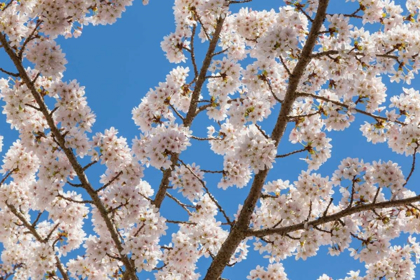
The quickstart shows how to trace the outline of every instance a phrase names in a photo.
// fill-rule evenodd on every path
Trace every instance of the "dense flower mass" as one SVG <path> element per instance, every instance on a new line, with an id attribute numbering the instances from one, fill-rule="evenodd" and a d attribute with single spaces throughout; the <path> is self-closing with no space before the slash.
<path id="1" fill-rule="evenodd" d="M 420 94 L 416 87 L 416 76 L 420 68 L 420 1 L 364 0 L 339 1 L 317 0 L 285 0 L 282 4 L 244 0 L 174 0 L 175 28 L 163 37 L 160 47 L 169 62 L 177 64 L 154 88 L 144 92 L 132 112 L 132 119 L 140 131 L 129 141 L 115 127 L 95 129 L 96 117 L 88 103 L 89 90 L 65 74 L 68 63 L 62 38 L 78 38 L 86 26 L 114 24 L 133 0 L 20 0 L 0 2 L 0 45 L 3 52 L 0 67 L 0 100 L 6 125 L 1 125 L 0 148 L 3 157 L 0 172 L 0 279 L 140 279 L 151 277 L 169 280 L 224 279 L 224 271 L 236 270 L 238 279 L 286 279 L 296 277 L 284 262 L 288 258 L 305 260 L 320 254 L 324 246 L 332 257 L 346 254 L 362 263 L 335 277 L 343 280 L 416 279 L 416 265 L 420 259 L 420 197 L 415 185 L 420 144 Z M 299 277 L 307 279 L 332 280 L 328 274 Z M 141 22 L 150 29 L 163 16 L 160 9 L 153 22 Z M 169 4 L 154 0 L 149 7 Z M 335 162 L 339 164 L 335 171 L 327 172 Z M 260 5 L 274 5 L 268 10 L 260 9 Z M 364 148 L 361 138 L 370 145 L 385 143 Z M 138 35 L 130 30 L 130 39 Z"/>

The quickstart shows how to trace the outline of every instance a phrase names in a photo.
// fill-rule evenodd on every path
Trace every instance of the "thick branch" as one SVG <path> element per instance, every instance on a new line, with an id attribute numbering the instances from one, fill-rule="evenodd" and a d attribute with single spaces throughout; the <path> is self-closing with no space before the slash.
<path id="1" fill-rule="evenodd" d="M 236 223 L 218 252 L 210 266 L 204 279 L 207 280 L 218 280 L 224 269 L 229 263 L 231 257 L 240 243 L 246 236 L 246 232 L 248 229 L 252 214 L 261 193 L 262 188 L 268 173 L 269 169 L 265 169 L 256 174 L 249 193 L 245 201 Z M 296 98 L 296 91 L 301 78 L 305 70 L 311 59 L 311 54 L 316 43 L 318 36 L 317 35 L 321 27 L 326 15 L 326 11 L 329 0 L 319 0 L 318 10 L 306 42 L 302 50 L 301 56 L 289 78 L 289 82 L 285 97 L 275 126 L 272 133 L 272 138 L 275 142 L 276 147 L 278 146 L 287 126 L 289 113 Z"/>
<path id="2" fill-rule="evenodd" d="M 305 229 L 305 225 L 310 227 L 314 227 L 325 224 L 330 222 L 337 221 L 341 219 L 350 215 L 366 211 L 378 209 L 382 209 L 401 206 L 408 205 L 420 201 L 420 195 L 413 197 L 399 200 L 395 200 L 376 203 L 371 203 L 347 208 L 341 211 L 331 215 L 321 217 L 315 220 L 309 222 L 305 222 L 294 225 L 281 228 L 270 228 L 259 230 L 251 230 L 247 232 L 246 236 L 254 236 L 258 237 L 265 236 L 273 234 L 278 234 L 282 235 L 299 230 Z"/>

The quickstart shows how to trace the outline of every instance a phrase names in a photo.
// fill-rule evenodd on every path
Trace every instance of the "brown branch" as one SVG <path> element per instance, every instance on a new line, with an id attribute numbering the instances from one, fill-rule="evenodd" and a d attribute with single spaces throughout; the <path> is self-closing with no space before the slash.
<path id="1" fill-rule="evenodd" d="M 8 177 L 12 175 L 12 173 L 18 170 L 18 168 L 16 168 L 8 172 L 4 178 L 0 181 L 0 187 L 8 178 Z"/>
<path id="2" fill-rule="evenodd" d="M 38 19 L 34 29 L 32 30 L 31 34 L 27 37 L 22 45 L 22 46 L 18 54 L 17 55 L 20 60 L 22 60 L 23 56 L 23 53 L 25 49 L 27 44 L 31 41 L 36 38 L 35 32 L 36 32 L 39 27 L 42 23 L 42 22 L 43 21 Z"/>
<path id="3" fill-rule="evenodd" d="M 300 12 L 304 14 L 307 19 L 311 22 L 313 22 L 313 19 L 307 14 L 305 10 L 304 10 L 302 5 L 297 4 L 297 5 L 294 6 L 300 11 Z"/>
<path id="4" fill-rule="evenodd" d="M 333 201 L 333 198 L 331 197 L 330 201 L 327 207 L 323 213 L 323 216 L 321 217 L 325 217 L 328 213 L 328 211 Z"/>
<path id="5" fill-rule="evenodd" d="M 96 189 L 96 193 L 98 193 L 110 185 L 116 180 L 123 174 L 123 171 L 120 171 L 118 174 L 107 183 L 97 190 Z"/>
<path id="6" fill-rule="evenodd" d="M 195 140 L 204 141 L 217 141 L 222 140 L 224 139 L 218 138 L 204 138 L 191 135 L 190 138 Z"/>
<path id="7" fill-rule="evenodd" d="M 216 48 L 224 22 L 224 18 L 218 18 L 213 36 L 211 40 L 198 77 L 195 82 L 195 86 L 191 98 L 189 109 L 187 114 L 183 121 L 184 127 L 190 127 L 196 115 L 197 107 L 203 85 L 204 85 L 206 74 L 210 66 L 212 59 L 214 51 Z M 160 185 L 155 197 L 153 203 L 155 207 L 160 208 L 163 201 L 166 195 L 166 192 L 169 185 L 169 179 L 171 175 L 172 171 L 177 163 L 179 158 L 179 154 L 171 154 L 171 167 L 164 170 Z"/>
<path id="8" fill-rule="evenodd" d="M 190 53 L 191 59 L 193 66 L 194 70 L 195 78 L 198 77 L 198 70 L 195 57 L 194 42 L 196 31 L 197 26 L 195 25 L 193 25 L 191 39 L 191 51 Z"/>
<path id="9" fill-rule="evenodd" d="M 283 235 L 293 240 L 299 241 L 301 238 L 299 237 L 294 237 L 287 233 L 286 233 Z"/>
<path id="10" fill-rule="evenodd" d="M 39 212 L 35 220 L 31 225 L 33 227 L 35 227 L 39 220 L 43 212 Z"/>
<path id="11" fill-rule="evenodd" d="M 85 171 L 90 167 L 98 162 L 96 159 L 95 161 L 93 161 L 90 163 L 83 167 L 83 171 Z"/>
<path id="12" fill-rule="evenodd" d="M 51 116 L 51 118 L 54 113 L 55 112 L 57 111 L 59 107 L 55 107 L 49 114 Z M 39 74 L 39 73 L 38 72 L 38 74 Z M 34 82 L 33 81 L 33 83 L 34 83 Z"/>
<path id="13" fill-rule="evenodd" d="M 310 97 L 332 103 L 338 106 L 340 106 L 349 109 L 349 105 L 342 103 L 338 101 L 332 100 L 325 97 L 316 95 L 314 94 L 302 92 L 298 92 L 297 94 L 302 97 L 302 96 L 306 97 Z M 351 108 L 355 111 L 359 113 L 373 118 L 376 120 L 390 121 L 391 122 L 388 118 L 372 114 L 362 110 L 355 108 Z M 394 122 L 393 120 L 392 122 L 397 123 L 401 125 L 405 126 L 406 124 L 400 121 L 395 120 Z"/>
<path id="14" fill-rule="evenodd" d="M 74 187 L 79 187 L 77 188 L 83 187 L 83 184 L 77 184 L 67 181 L 68 184 Z"/>
<path id="15" fill-rule="evenodd" d="M 212 56 L 216 56 L 223 53 L 227 51 L 229 49 L 223 49 L 223 50 L 213 53 Z"/>
<path id="16" fill-rule="evenodd" d="M 80 200 L 82 201 L 71 199 L 73 198 L 66 197 L 60 194 L 58 194 L 57 197 L 59 197 L 67 201 L 75 203 L 84 204 L 93 204 L 93 201 L 89 200 Z"/>
<path id="17" fill-rule="evenodd" d="M 249 225 L 252 216 L 256 205 L 260 197 L 263 186 L 270 169 L 266 168 L 255 175 L 251 188 L 248 195 L 238 216 L 234 227 L 232 227 L 230 232 L 211 264 L 203 280 L 217 280 L 221 275 L 226 265 L 241 242 L 246 238 Z M 281 107 L 275 126 L 271 134 L 271 138 L 275 141 L 275 147 L 277 148 L 284 134 L 288 121 L 288 116 L 290 113 L 294 102 L 297 97 L 296 91 L 307 66 L 311 60 L 310 56 L 316 43 L 318 38 L 317 34 L 321 27 L 325 18 L 329 0 L 320 0 L 319 3 L 317 13 L 312 24 L 311 29 L 301 53 L 301 55 L 290 77 L 284 100 Z"/>
<path id="18" fill-rule="evenodd" d="M 362 10 L 362 9 L 360 6 L 356 11 L 351 14 L 341 14 L 345 17 L 350 17 L 355 18 L 362 19 L 363 17 L 359 15 L 356 15 L 358 12 Z"/>
<path id="19" fill-rule="evenodd" d="M 283 66 L 286 70 L 289 76 L 293 75 L 292 74 L 291 72 L 285 63 L 282 56 L 280 55 L 279 57 L 281 62 Z"/>
<path id="20" fill-rule="evenodd" d="M 44 241 L 44 243 L 47 243 L 56 229 L 57 229 L 60 224 L 61 223 L 57 223 L 57 225 L 56 223 L 54 227 L 53 227 L 45 238 Z"/>
<path id="21" fill-rule="evenodd" d="M 194 16 L 194 17 L 201 25 L 204 32 L 206 36 L 208 41 L 211 41 L 211 39 L 205 27 L 204 28 L 204 24 L 202 22 L 200 17 L 196 11 L 197 10 L 192 10 L 192 12 Z"/>
<path id="22" fill-rule="evenodd" d="M 59 256 L 55 256 L 56 261 L 56 265 L 62 276 L 63 276 L 64 280 L 70 280 L 69 275 L 68 277 L 68 272 L 66 270 L 63 266 L 59 258 L 57 257 Z"/>
<path id="23" fill-rule="evenodd" d="M 321 110 L 318 110 L 318 111 L 308 114 L 302 115 L 292 116 L 288 116 L 290 122 L 291 121 L 296 121 L 296 119 L 304 118 L 309 117 L 311 117 L 321 113 Z"/>
<path id="24" fill-rule="evenodd" d="M 283 219 L 282 219 L 274 225 L 273 226 L 272 228 L 275 228 L 279 226 L 283 221 Z"/>
<path id="25" fill-rule="evenodd" d="M 24 104 L 24 105 L 34 109 L 38 111 L 41 111 L 40 108 L 37 107 L 27 103 Z"/>
<path id="26" fill-rule="evenodd" d="M 251 2 L 253 0 L 232 0 L 228 2 L 230 3 L 228 4 L 239 4 Z"/>
<path id="27" fill-rule="evenodd" d="M 403 183 L 403 187 L 405 187 L 410 179 L 415 169 L 416 159 L 416 154 L 419 147 L 419 143 L 416 143 L 416 146 L 413 153 L 413 159 L 410 172 L 406 179 L 404 185 Z"/>
<path id="28" fill-rule="evenodd" d="M 30 224 L 22 214 L 18 212 L 15 206 L 11 205 L 6 202 L 6 204 L 11 211 L 23 224 L 36 239 L 39 242 L 44 244 L 48 242 L 52 234 L 58 227 L 60 223 L 56 224 L 51 230 L 49 234 L 48 234 L 46 238 L 42 238 L 36 230 L 34 224 L 35 226 L 36 222 Z M 62 275 L 65 280 L 69 280 L 69 278 L 67 274 L 58 257 L 58 256 L 55 255 L 56 262 L 56 266 Z M 39 217 L 39 215 L 38 214 L 37 221 Z"/>
<path id="29" fill-rule="evenodd" d="M 139 228 L 135 234 L 134 233 L 134 237 L 137 237 L 138 235 L 145 226 L 144 222 L 140 228 L 139 226 Z"/>
<path id="30" fill-rule="evenodd" d="M 378 188 L 373 200 L 373 204 L 375 204 L 378 196 L 380 192 L 381 188 L 382 187 L 378 187 Z"/>
<path id="31" fill-rule="evenodd" d="M 227 223 L 232 226 L 233 224 L 222 207 L 215 198 L 210 192 L 206 185 L 204 181 L 195 174 L 192 169 L 181 160 L 179 158 L 179 160 L 183 166 L 187 168 L 192 175 L 198 180 L 199 180 L 209 197 L 215 204 L 219 210 L 223 215 Z"/>
<path id="32" fill-rule="evenodd" d="M 6 200 L 6 205 L 10 210 L 23 224 L 30 232 L 36 239 L 38 241 L 41 243 L 46 243 L 46 240 L 39 235 L 40 234 L 36 231 L 35 227 L 30 224 L 23 215 L 19 212 L 18 211 L 14 205 L 10 205 Z"/>
<path id="33" fill-rule="evenodd" d="M 352 180 L 352 184 L 351 193 L 350 202 L 348 206 L 348 208 L 351 208 L 353 204 L 354 201 L 355 189 L 356 176 L 354 176 Z"/>
<path id="34" fill-rule="evenodd" d="M 14 73 L 6 70 L 0 67 L 0 71 L 8 75 L 15 77 L 19 77 L 19 74 L 18 73 Z"/>
<path id="35" fill-rule="evenodd" d="M 287 233 L 292 232 L 299 230 L 303 230 L 306 224 L 313 227 L 325 224 L 330 222 L 337 221 L 343 218 L 348 216 L 366 211 L 371 211 L 377 209 L 383 209 L 407 205 L 420 201 L 420 195 L 417 196 L 399 200 L 394 200 L 376 203 L 372 203 L 355 206 L 351 208 L 347 208 L 334 214 L 326 216 L 320 217 L 318 219 L 293 225 L 275 229 L 269 228 L 260 230 L 248 231 L 246 235 L 247 237 L 252 236 L 265 236 L 273 234 L 278 234 L 283 235 Z"/>
<path id="36" fill-rule="evenodd" d="M 128 273 L 133 280 L 138 279 L 135 268 L 127 255 L 122 253 L 124 249 L 120 240 L 119 241 L 118 233 L 114 225 L 108 216 L 106 209 L 102 201 L 89 182 L 87 177 L 71 148 L 66 147 L 66 141 L 56 124 L 42 98 L 35 87 L 18 57 L 9 44 L 5 36 L 0 32 L 0 42 L 13 62 L 18 71 L 21 78 L 36 101 L 52 133 L 59 144 L 60 147 L 65 154 L 84 188 L 92 199 L 105 223 L 105 224 L 118 251 L 121 256 L 122 261 Z"/>
<path id="37" fill-rule="evenodd" d="M 274 199 L 280 197 L 277 195 L 273 195 L 262 193 L 260 197 L 260 198 L 264 199 L 268 198 L 272 198 Z"/>
<path id="38" fill-rule="evenodd" d="M 172 104 L 169 104 L 170 107 L 181 120 L 184 121 L 184 118 Z"/>
<path id="39" fill-rule="evenodd" d="M 227 172 L 223 170 L 214 171 L 212 170 L 205 170 L 201 169 L 201 171 L 207 173 L 212 173 L 214 174 L 219 173 L 224 174 Z"/>
<path id="40" fill-rule="evenodd" d="M 3 12 L 15 1 L 13 0 L 9 1 L 9 2 L 1 11 Z"/>
<path id="41" fill-rule="evenodd" d="M 263 81 L 265 81 L 268 86 L 271 93 L 274 99 L 280 103 L 282 103 L 282 101 L 278 98 L 274 92 L 274 91 L 270 82 L 267 78 L 268 77 L 263 76 L 259 76 L 261 77 Z"/>
<path id="42" fill-rule="evenodd" d="M 285 154 L 275 156 L 277 157 L 275 158 L 282 158 L 298 153 L 303 152 L 308 150 L 308 147 L 305 147 L 305 148 L 298 150 L 293 151 Z"/>
<path id="43" fill-rule="evenodd" d="M 339 52 L 335 50 L 327 50 L 329 51 L 318 52 L 320 53 L 315 53 L 311 54 L 310 58 L 320 58 L 326 56 L 339 54 Z"/>
<path id="44" fill-rule="evenodd" d="M 195 208 L 195 206 L 190 206 L 183 203 L 175 197 L 170 194 L 167 191 L 166 196 L 167 196 L 173 200 L 179 205 L 186 211 L 187 211 L 188 214 L 191 215 L 191 213 L 189 209 L 188 208 L 188 207 L 193 208 Z"/>
<path id="45" fill-rule="evenodd" d="M 194 222 L 184 221 L 168 220 L 166 220 L 167 223 L 180 224 L 187 224 L 192 225 L 196 225 L 198 224 Z"/>
<path id="46" fill-rule="evenodd" d="M 270 138 L 262 129 L 259 125 L 255 123 L 254 126 L 255 124 L 255 126 L 259 131 L 266 139 L 270 139 Z"/>

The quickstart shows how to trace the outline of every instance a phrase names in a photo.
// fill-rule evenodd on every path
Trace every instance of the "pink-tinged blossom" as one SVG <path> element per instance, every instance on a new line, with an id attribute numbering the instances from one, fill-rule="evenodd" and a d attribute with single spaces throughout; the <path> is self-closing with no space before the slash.
<path id="1" fill-rule="evenodd" d="M 264 279 L 273 280 L 288 280 L 287 275 L 284 270 L 283 265 L 280 263 L 273 263 L 268 265 L 267 270 L 262 267 L 258 265 L 255 269 L 250 272 L 249 276 L 247 276 L 247 279 L 254 280 L 260 279 L 260 280 Z"/>
<path id="2" fill-rule="evenodd" d="M 153 128 L 165 122 L 173 123 L 175 121 L 175 117 L 173 111 L 170 107 L 171 104 L 173 106 L 178 110 L 185 113 L 189 111 L 188 110 L 192 92 L 186 83 L 186 79 L 188 76 L 189 68 L 177 67 L 170 72 L 167 76 L 165 82 L 159 84 L 154 90 L 150 89 L 146 95 L 142 100 L 139 106 L 133 109 L 132 112 L 134 122 L 138 125 L 143 132 L 148 132 Z"/>
<path id="3" fill-rule="evenodd" d="M 179 153 L 186 149 L 190 145 L 189 138 L 191 133 L 188 128 L 183 126 L 173 125 L 166 127 L 162 125 L 155 128 L 138 139 L 134 140 L 133 151 L 138 159 L 145 163 L 149 164 L 158 169 L 163 168 L 170 168 L 170 161 L 169 156 L 174 153 Z"/>
<path id="4" fill-rule="evenodd" d="M 175 169 L 172 173 L 170 180 L 175 189 L 179 189 L 182 194 L 191 201 L 198 199 L 200 199 L 204 192 L 202 183 L 206 182 L 199 180 L 203 180 L 204 174 L 205 173 L 200 170 L 200 166 L 196 166 L 194 163 L 191 165 L 183 165 L 175 167 Z"/>
<path id="5" fill-rule="evenodd" d="M 26 53 L 26 56 L 28 60 L 35 64 L 35 69 L 41 72 L 45 76 L 49 76 L 56 77 L 66 70 L 65 65 L 68 61 L 63 57 L 66 56 L 62 52 L 60 46 L 55 43 L 57 42 L 41 37 L 43 38 L 34 40 L 28 44 L 28 49 Z"/>

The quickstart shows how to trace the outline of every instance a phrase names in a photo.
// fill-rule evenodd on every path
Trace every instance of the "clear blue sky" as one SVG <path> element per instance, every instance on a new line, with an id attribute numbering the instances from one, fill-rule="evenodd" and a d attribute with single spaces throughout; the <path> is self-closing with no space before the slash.
<path id="1" fill-rule="evenodd" d="M 112 126 L 118 129 L 120 134 L 128 139 L 128 143 L 141 132 L 132 120 L 131 111 L 137 105 L 150 88 L 157 86 L 176 65 L 168 63 L 160 46 L 163 36 L 168 35 L 175 28 L 171 1 L 151 0 L 149 6 L 142 6 L 141 1 L 136 1 L 113 26 L 86 26 L 81 37 L 77 39 L 58 39 L 68 62 L 64 77 L 64 81 L 76 80 L 85 87 L 89 105 L 98 117 L 93 129 L 94 133 L 102 132 Z M 380 160 L 392 160 L 402 165 L 404 174 L 408 174 L 412 159 L 391 153 L 386 144 L 370 145 L 358 129 L 366 119 L 357 114 L 356 120 L 346 132 L 332 132 L 327 134 L 332 138 L 332 158 L 318 171 L 324 176 L 330 176 L 344 157 L 359 157 L 367 161 Z M 346 250 L 340 257 L 327 256 L 327 248 L 321 248 L 317 256 L 304 261 L 296 261 L 292 257 L 283 262 L 290 280 L 316 279 L 324 273 L 336 279 L 345 277 L 348 271 L 353 270 L 364 269 L 359 262 L 352 259 Z M 192 146 L 180 158 L 189 163 L 195 162 L 204 169 L 222 170 L 222 158 L 211 154 L 207 143 L 192 142 Z M 238 204 L 243 202 L 248 188 L 240 189 L 232 188 L 225 192 L 218 190 L 216 186 L 220 175 L 205 175 L 210 188 L 215 191 L 215 196 L 231 215 L 236 212 Z M 302 169 L 306 169 L 306 164 L 297 155 L 284 159 L 279 159 L 267 180 L 281 179 L 295 181 Z M 251 252 L 247 260 L 237 265 L 233 269 L 227 268 L 223 276 L 229 279 L 244 279 L 257 264 L 266 266 L 269 262 L 251 251 L 253 242 L 249 242 Z M 16 140 L 17 133 L 9 129 L 4 115 L 0 115 L 0 135 L 4 135 L 4 147 L 1 157 L 6 153 L 8 147 Z M 165 199 L 162 210 L 164 216 L 173 219 L 182 220 L 186 218 L 171 201 Z M 195 135 L 202 137 L 206 135 L 206 127 L 210 124 L 203 114 L 192 126 Z M 161 173 L 149 167 L 144 178 L 157 190 L 160 181 Z M 282 1 L 264 0 L 254 0 L 253 9 L 274 8 Z M 88 175 L 94 185 L 99 186 L 99 176 L 104 169 L 94 167 Z M 289 144 L 285 136 L 279 148 L 279 154 L 302 148 Z M 390 95 L 402 93 L 401 84 L 391 84 L 387 83 L 388 91 Z M 201 275 L 204 275 L 209 263 L 209 258 L 199 261 Z M 420 177 L 415 173 L 408 188 L 415 188 Z M 336 2 L 345 2 L 333 0 L 330 12 L 344 8 Z M 272 122 L 268 121 L 262 126 L 267 132 L 272 130 Z M 0 59 L 2 65 L 11 65 L 5 62 L 5 56 L 1 52 Z M 164 238 L 166 244 L 170 242 L 171 231 Z M 411 87 L 420 88 L 419 82 L 414 81 Z M 201 50 L 208 45 L 203 44 Z M 0 105 L 5 105 L 1 100 Z M 341 11 L 350 12 L 346 9 Z M 405 238 L 399 240 L 404 242 Z"/>

